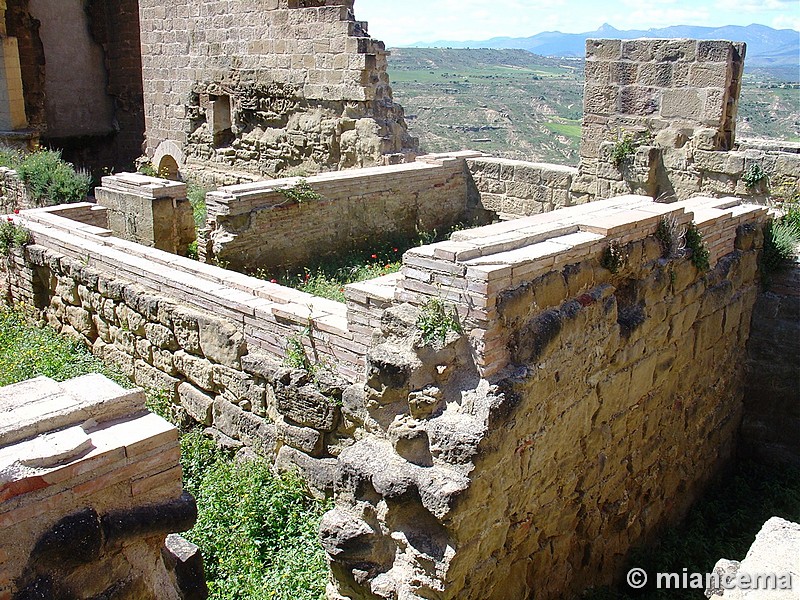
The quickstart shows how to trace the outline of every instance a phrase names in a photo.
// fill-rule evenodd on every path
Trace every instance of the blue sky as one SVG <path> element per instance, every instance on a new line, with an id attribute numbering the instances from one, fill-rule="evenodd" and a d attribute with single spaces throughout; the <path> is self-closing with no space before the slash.
<path id="1" fill-rule="evenodd" d="M 453 40 L 481 40 L 499 36 L 524 37 L 551 30 L 574 33 L 593 31 L 606 21 L 618 29 L 644 29 L 674 25 L 695 25 L 710 26 L 762 24 L 777 28 L 800 29 L 800 0 L 498 0 L 355 0 L 356 19 L 369 21 L 370 35 L 391 45 L 402 45 L 420 41 Z"/>

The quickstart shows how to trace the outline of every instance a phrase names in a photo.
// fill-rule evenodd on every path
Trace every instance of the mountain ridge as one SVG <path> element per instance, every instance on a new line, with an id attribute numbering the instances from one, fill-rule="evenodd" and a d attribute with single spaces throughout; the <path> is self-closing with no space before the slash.
<path id="1" fill-rule="evenodd" d="M 756 66 L 800 66 L 800 32 L 790 29 L 776 29 L 760 24 L 741 26 L 730 25 L 718 27 L 680 25 L 642 30 L 620 30 L 605 22 L 595 31 L 580 33 L 564 33 L 556 31 L 545 31 L 529 37 L 496 37 L 484 40 L 420 42 L 403 47 L 440 48 L 470 48 L 523 49 L 544 56 L 583 57 L 585 53 L 585 40 L 589 38 L 610 37 L 623 39 L 650 38 L 724 39 L 748 43 L 747 63 Z"/>

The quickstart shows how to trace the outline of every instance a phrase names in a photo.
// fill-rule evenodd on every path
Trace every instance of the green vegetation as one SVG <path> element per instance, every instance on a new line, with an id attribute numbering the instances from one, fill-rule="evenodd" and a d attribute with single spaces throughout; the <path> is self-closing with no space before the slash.
<path id="1" fill-rule="evenodd" d="M 8 257 L 12 249 L 17 248 L 21 248 L 28 244 L 30 240 L 30 232 L 23 227 L 14 223 L 12 217 L 8 217 L 0 223 L 0 256 L 4 256 Z"/>
<path id="2" fill-rule="evenodd" d="M 655 235 L 662 247 L 662 256 L 665 258 L 676 258 L 682 256 L 685 248 L 685 232 L 680 226 L 674 217 L 663 217 L 659 222 Z"/>
<path id="3" fill-rule="evenodd" d="M 617 241 L 612 240 L 606 248 L 603 253 L 600 260 L 601 266 L 608 270 L 613 274 L 616 274 L 624 265 L 627 259 L 625 252 Z"/>
<path id="4" fill-rule="evenodd" d="M 200 546 L 204 559 L 211 600 L 322 600 L 327 577 L 324 555 L 317 534 L 320 518 L 330 505 L 311 498 L 296 476 L 274 476 L 265 460 L 240 462 L 219 448 L 198 429 L 181 433 L 181 456 L 185 488 L 197 498 L 199 515 L 198 522 L 185 536 Z M 125 386 L 131 386 L 124 376 L 106 367 L 81 344 L 65 338 L 49 327 L 40 327 L 23 311 L 0 308 L 0 387 L 42 375 L 61 381 L 89 373 L 101 373 Z M 148 407 L 166 418 L 172 418 L 171 402 L 165 394 L 155 392 L 148 395 Z"/>
<path id="5" fill-rule="evenodd" d="M 449 333 L 453 332 L 459 334 L 463 333 L 463 329 L 459 321 L 458 314 L 455 307 L 437 298 L 431 298 L 421 309 L 416 323 L 417 329 L 421 332 L 423 342 L 427 344 L 444 344 Z"/>
<path id="6" fill-rule="evenodd" d="M 686 248 L 691 251 L 690 260 L 699 271 L 704 271 L 708 270 L 710 266 L 709 259 L 709 252 L 703 240 L 702 234 L 694 223 L 690 223 L 685 233 L 685 240 Z"/>
<path id="7" fill-rule="evenodd" d="M 697 502 L 681 525 L 667 530 L 654 546 L 639 549 L 633 552 L 625 570 L 635 567 L 643 568 L 652 580 L 655 573 L 681 573 L 685 567 L 690 574 L 711 572 L 717 560 L 723 558 L 742 560 L 763 524 L 774 515 L 795 522 L 800 521 L 800 470 L 794 467 L 771 465 L 745 461 L 735 464 L 731 471 L 720 476 L 707 487 L 709 493 Z M 650 584 L 640 591 L 633 590 L 623 583 L 617 588 L 605 588 L 591 591 L 584 595 L 585 600 L 633 600 L 637 599 L 660 600 L 697 600 L 699 590 L 657 590 Z"/>
<path id="8" fill-rule="evenodd" d="M 310 328 L 306 327 L 302 331 L 295 335 L 289 336 L 286 341 L 286 357 L 284 361 L 286 365 L 292 368 L 305 370 L 311 373 L 314 369 L 314 365 L 308 357 L 302 339 L 307 336 L 310 336 Z"/>
<path id="9" fill-rule="evenodd" d="M 181 446 L 185 488 L 197 498 L 199 510 L 198 522 L 186 537 L 202 548 L 211 600 L 260 600 L 266 598 L 281 600 L 319 600 L 323 599 L 327 573 L 323 551 L 318 540 L 317 531 L 322 514 L 329 508 L 329 504 L 311 499 L 300 480 L 291 476 L 278 477 L 273 474 L 268 463 L 261 460 L 238 462 L 219 449 L 199 431 L 192 431 L 182 435 Z"/>
<path id="10" fill-rule="evenodd" d="M 771 274 L 782 269 L 795 257 L 800 240 L 800 203 L 796 198 L 791 201 L 785 202 L 781 205 L 782 216 L 771 221 L 765 229 L 764 246 L 761 263 L 765 283 L 768 283 Z"/>
<path id="11" fill-rule="evenodd" d="M 120 374 L 108 368 L 98 359 L 93 356 L 84 345 L 60 335 L 52 327 L 38 327 L 22 309 L 13 310 L 0 306 L 0 387 L 39 376 L 46 376 L 58 381 L 62 381 L 89 373 L 101 373 L 122 385 L 130 386 L 129 382 Z"/>
<path id="12" fill-rule="evenodd" d="M 26 185 L 33 200 L 41 205 L 51 205 L 84 201 L 91 187 L 92 181 L 91 175 L 86 172 L 75 170 L 72 165 L 62 160 L 60 151 L 42 150 L 24 156 L 15 150 L 3 147 L 0 151 L 0 165 L 16 170 L 20 178 Z"/>
<path id="13" fill-rule="evenodd" d="M 196 229 L 200 229 L 205 228 L 207 216 L 206 199 L 207 189 L 195 183 L 187 183 L 187 196 L 192 208 Z"/>
<path id="14" fill-rule="evenodd" d="M 753 163 L 748 168 L 743 175 L 742 180 L 750 190 L 751 189 L 759 185 L 760 183 L 768 181 L 768 176 L 761 165 L 757 163 Z"/>
<path id="15" fill-rule="evenodd" d="M 624 133 L 618 137 L 612 150 L 611 157 L 612 164 L 619 169 L 630 162 L 636 151 L 638 144 L 635 140 L 633 135 L 629 133 Z"/>
<path id="16" fill-rule="evenodd" d="M 468 224 L 457 224 L 443 233 L 434 231 L 430 233 L 419 232 L 413 237 L 397 237 L 377 244 L 368 249 L 354 251 L 341 255 L 323 257 L 300 270 L 284 271 L 268 271 L 260 270 L 254 273 L 257 277 L 306 292 L 313 295 L 341 302 L 345 302 L 344 285 L 363 281 L 398 272 L 402 265 L 402 255 L 408 249 L 446 239 L 454 231 L 468 226 Z"/>
<path id="17" fill-rule="evenodd" d="M 305 179 L 301 178 L 297 183 L 292 186 L 284 188 L 278 190 L 288 201 L 296 203 L 310 202 L 321 199 L 321 195 L 315 191 Z"/>

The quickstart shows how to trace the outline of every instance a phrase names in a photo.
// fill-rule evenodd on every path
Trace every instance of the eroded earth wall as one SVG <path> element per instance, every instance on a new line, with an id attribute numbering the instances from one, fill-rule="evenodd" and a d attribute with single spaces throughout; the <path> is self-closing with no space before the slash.
<path id="1" fill-rule="evenodd" d="M 416 141 L 408 135 L 401 107 L 393 102 L 388 80 L 385 45 L 366 34 L 366 24 L 355 20 L 352 0 L 215 0 L 211 2 L 140 0 L 147 131 L 147 152 L 158 168 L 166 155 L 202 178 L 204 170 L 232 170 L 273 175 L 293 167 L 311 171 L 374 165 L 393 154 L 398 161 L 416 149 Z"/>

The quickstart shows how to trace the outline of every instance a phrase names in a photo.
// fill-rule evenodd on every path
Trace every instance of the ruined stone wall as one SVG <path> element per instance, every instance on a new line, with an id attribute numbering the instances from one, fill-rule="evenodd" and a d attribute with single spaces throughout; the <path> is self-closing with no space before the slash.
<path id="1" fill-rule="evenodd" d="M 287 198 L 281 191 L 293 187 L 300 181 L 296 178 L 226 187 L 207 195 L 207 231 L 203 232 L 205 260 L 217 260 L 233 269 L 253 271 L 259 268 L 299 268 L 323 256 L 346 253 L 355 249 L 365 249 L 390 237 L 411 238 L 419 232 L 443 231 L 472 215 L 478 207 L 477 197 L 468 194 L 465 158 L 475 153 L 455 153 L 420 157 L 415 163 L 325 174 L 304 180 L 321 197 L 302 199 L 298 202 Z"/>
<path id="2" fill-rule="evenodd" d="M 408 136 L 401 107 L 393 102 L 387 73 L 384 44 L 368 37 L 364 25 L 353 17 L 353 0 L 316 1 L 280 0 L 218 0 L 200 3 L 187 0 L 167 4 L 154 0 L 140 0 L 147 129 L 147 152 L 158 169 L 164 156 L 170 155 L 184 171 L 199 175 L 202 170 L 237 170 L 272 175 L 296 166 L 311 171 L 378 164 L 386 154 L 401 156 L 416 149 L 416 141 Z"/>
<path id="3" fill-rule="evenodd" d="M 579 171 L 575 168 L 552 164 L 546 164 L 487 157 L 468 159 L 467 164 L 475 187 L 480 195 L 481 206 L 500 215 L 517 216 L 528 216 L 571 205 L 572 199 L 569 192 L 573 179 Z"/>
<path id="4" fill-rule="evenodd" d="M 3 167 L 0 167 L 0 213 L 10 213 L 15 210 L 22 209 L 33 208 L 35 204 L 31 200 L 25 185 L 14 170 Z"/>
<path id="5" fill-rule="evenodd" d="M 743 426 L 743 453 L 769 460 L 800 464 L 800 440 L 796 434 L 800 429 L 800 263 L 796 262 L 783 271 L 770 275 L 765 292 L 759 295 L 754 311 L 751 336 L 748 343 L 747 370 L 744 399 L 745 411 Z"/>
<path id="6" fill-rule="evenodd" d="M 589 204 L 463 232 L 459 238 L 407 253 L 395 297 L 423 308 L 394 307 L 383 316 L 383 339 L 368 354 L 368 383 L 349 387 L 344 396 L 344 418 L 363 425 L 370 433 L 340 455 L 336 485 L 337 507 L 324 517 L 321 532 L 334 576 L 328 598 L 563 598 L 613 578 L 630 548 L 648 540 L 661 526 L 678 521 L 712 475 L 732 454 L 742 414 L 742 363 L 758 288 L 757 263 L 765 210 L 733 200 L 696 200 L 677 205 L 659 205 L 646 198 L 629 197 Z M 710 270 L 701 273 L 683 253 L 666 249 L 653 234 L 663 216 L 681 226 L 694 218 L 710 247 Z M 431 298 L 439 298 L 458 310 L 465 334 L 451 332 L 444 340 L 426 343 L 414 325 Z M 611 271 L 603 258 L 612 239 L 625 259 Z"/>
<path id="7" fill-rule="evenodd" d="M 87 375 L 60 384 L 44 376 L 0 389 L 0 533 L 4 539 L 0 560 L 0 599 L 15 600 L 30 598 L 68 598 L 78 600 L 102 597 L 184 599 L 174 571 L 180 560 L 164 561 L 172 552 L 164 543 L 168 533 L 190 529 L 198 515 L 193 498 L 182 489 L 177 428 L 145 410 L 142 390 L 125 390 L 101 375 Z"/>

